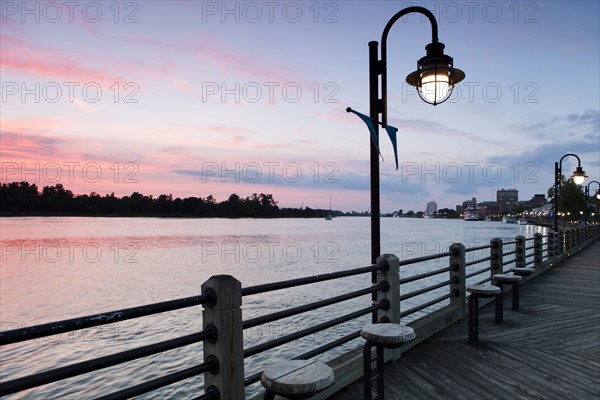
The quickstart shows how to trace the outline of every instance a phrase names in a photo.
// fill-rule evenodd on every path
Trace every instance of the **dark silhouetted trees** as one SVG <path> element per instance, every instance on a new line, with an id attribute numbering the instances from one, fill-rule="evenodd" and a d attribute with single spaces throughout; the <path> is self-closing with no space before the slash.
<path id="1" fill-rule="evenodd" d="M 129 196 L 117 197 L 113 194 L 102 196 L 94 192 L 89 194 L 75 195 L 60 184 L 42 187 L 41 193 L 35 184 L 31 185 L 27 182 L 4 183 L 0 188 L 0 214 L 5 216 L 12 215 L 69 215 L 104 216 L 146 216 L 185 217 L 238 217 L 257 218 L 274 217 L 323 218 L 328 210 L 279 208 L 272 194 L 256 193 L 244 198 L 234 193 L 226 201 L 218 202 L 211 194 L 206 198 L 197 197 L 175 198 L 171 195 L 162 194 L 155 198 L 135 192 Z"/>

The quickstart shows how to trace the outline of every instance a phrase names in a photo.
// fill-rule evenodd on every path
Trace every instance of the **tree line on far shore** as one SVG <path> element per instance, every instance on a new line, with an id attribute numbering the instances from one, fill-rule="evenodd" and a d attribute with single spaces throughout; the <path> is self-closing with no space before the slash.
<path id="1" fill-rule="evenodd" d="M 171 195 L 162 194 L 156 198 L 135 192 L 128 196 L 116 197 L 113 193 L 102 196 L 94 192 L 89 194 L 75 195 L 60 183 L 53 186 L 46 186 L 40 191 L 37 185 L 26 182 L 3 183 L 0 189 L 0 214 L 6 216 L 60 215 L 89 216 L 149 216 L 182 217 L 273 218 L 291 217 L 304 218 L 323 218 L 329 210 L 305 208 L 279 208 L 272 194 L 256 193 L 243 198 L 234 193 L 226 200 L 219 202 L 211 195 L 205 198 L 199 197 L 175 198 Z"/>

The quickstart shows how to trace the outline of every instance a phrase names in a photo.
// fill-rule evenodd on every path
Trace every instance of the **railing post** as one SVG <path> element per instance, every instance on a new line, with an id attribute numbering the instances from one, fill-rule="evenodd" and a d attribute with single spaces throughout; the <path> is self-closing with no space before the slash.
<path id="1" fill-rule="evenodd" d="M 525 238 L 523 235 L 519 235 L 515 237 L 515 241 L 517 242 L 515 245 L 515 264 L 517 268 L 525 268 L 526 260 L 525 244 L 526 244 Z"/>
<path id="2" fill-rule="evenodd" d="M 557 262 L 561 259 L 563 258 L 565 249 L 564 244 L 564 232 L 562 231 L 558 231 L 556 236 L 557 238 Z"/>
<path id="3" fill-rule="evenodd" d="M 540 233 L 534 233 L 534 267 L 537 274 L 542 273 L 543 248 L 543 235 Z"/>
<path id="4" fill-rule="evenodd" d="M 392 254 L 383 254 L 376 259 L 377 265 L 385 263 L 389 266 L 386 270 L 378 270 L 376 279 L 377 285 L 385 281 L 389 285 L 388 290 L 379 292 L 377 297 L 380 302 L 388 301 L 390 305 L 387 310 L 383 309 L 377 310 L 377 322 L 381 322 L 400 323 L 400 314 L 401 310 L 400 297 L 399 270 L 399 258 Z M 385 359 L 392 358 L 395 360 L 400 359 L 401 353 L 399 349 L 386 351 Z"/>
<path id="5" fill-rule="evenodd" d="M 570 255 L 575 254 L 577 251 L 577 228 L 572 228 L 570 231 L 571 238 Z"/>
<path id="6" fill-rule="evenodd" d="M 546 269 L 549 269 L 552 265 L 552 267 L 556 265 L 557 241 L 557 233 L 552 230 L 548 230 L 548 259 Z"/>
<path id="7" fill-rule="evenodd" d="M 450 286 L 450 290 L 454 295 L 450 300 L 450 306 L 460 306 L 462 317 L 466 316 L 466 295 L 465 250 L 464 244 L 458 243 L 454 243 L 449 247 L 449 251 L 453 253 L 449 258 L 449 265 L 452 269 L 450 272 L 450 279 L 452 282 Z"/>
<path id="8" fill-rule="evenodd" d="M 387 270 L 381 270 L 377 271 L 377 284 L 386 281 L 389 285 L 389 290 L 378 293 L 378 298 L 380 302 L 386 299 L 390 304 L 389 309 L 385 310 L 381 309 L 377 311 L 377 322 L 385 322 L 400 323 L 400 295 L 399 272 L 399 258 L 392 254 L 385 254 L 377 257 L 377 264 L 387 263 L 388 267 Z"/>
<path id="9" fill-rule="evenodd" d="M 593 225 L 589 225 L 589 223 L 586 227 L 586 235 L 587 243 L 585 244 L 589 243 L 594 240 L 594 232 L 595 226 Z"/>
<path id="10" fill-rule="evenodd" d="M 571 229 L 567 229 L 564 234 L 564 246 L 565 246 L 564 251 L 568 257 L 571 255 L 572 247 L 572 231 Z"/>
<path id="11" fill-rule="evenodd" d="M 219 371 L 213 374 L 208 372 L 204 374 L 205 387 L 214 386 L 219 390 L 221 399 L 245 399 L 243 341 L 241 305 L 242 301 L 241 292 L 241 283 L 233 277 L 228 275 L 211 276 L 201 287 L 202 294 L 213 293 L 217 300 L 212 304 L 203 304 L 203 323 L 204 329 L 212 325 L 218 331 L 218 339 L 214 341 L 204 341 L 204 360 L 211 356 L 217 358 L 219 365 Z"/>
<path id="12" fill-rule="evenodd" d="M 490 257 L 492 258 L 490 261 L 491 273 L 492 278 L 493 275 L 503 273 L 503 243 L 502 239 L 498 238 L 493 238 L 490 242 Z"/>

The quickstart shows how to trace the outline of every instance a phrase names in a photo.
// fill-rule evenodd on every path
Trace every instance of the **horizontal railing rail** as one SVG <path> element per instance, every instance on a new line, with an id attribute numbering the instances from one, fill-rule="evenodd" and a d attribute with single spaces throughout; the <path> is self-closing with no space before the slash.
<path id="1" fill-rule="evenodd" d="M 363 274 L 367 272 L 374 272 L 383 269 L 383 266 L 373 265 L 366 267 L 318 275 L 271 283 L 243 288 L 241 290 L 242 296 L 247 296 L 279 290 L 315 283 Z"/>
<path id="2" fill-rule="evenodd" d="M 452 271 L 455 268 L 451 267 L 448 267 L 424 273 L 415 275 L 405 278 L 401 278 L 399 281 L 400 285 L 412 282 L 444 273 Z"/>
<path id="3" fill-rule="evenodd" d="M 375 265 L 246 287 L 234 278 L 224 275 L 214 276 L 203 284 L 201 295 L 44 324 L 0 333 L 0 346 L 12 345 L 26 341 L 201 305 L 203 309 L 202 331 L 112 354 L 58 367 L 0 383 L 0 396 L 15 393 L 197 343 L 203 343 L 203 362 L 96 398 L 101 400 L 131 398 L 195 376 L 204 375 L 204 389 L 196 399 L 213 400 L 244 397 L 245 388 L 259 382 L 265 361 L 282 356 L 266 353 L 343 324 L 347 329 L 311 349 L 301 345 L 302 350 L 287 349 L 282 357 L 290 359 L 311 359 L 360 338 L 359 331 L 349 323 L 370 314 L 379 322 L 394 322 L 407 321 L 417 332 L 416 344 L 466 315 L 467 281 L 481 284 L 491 281 L 495 274 L 508 272 L 515 268 L 530 268 L 533 276 L 541 273 L 600 237 L 600 225 L 589 225 L 585 227 L 544 234 L 537 233 L 530 237 L 518 236 L 513 240 L 492 239 L 489 244 L 466 248 L 461 243 L 453 244 L 446 252 L 404 260 L 391 255 L 381 256 Z M 298 287 L 354 277 L 373 273 L 377 279 L 367 287 L 348 289 L 333 295 L 324 292 L 323 298 L 246 319 L 242 319 L 242 298 L 283 290 L 294 290 Z M 353 308 L 329 318 L 319 315 L 318 322 L 275 338 L 244 347 L 243 331 L 294 317 L 299 317 L 350 301 Z M 245 365 L 252 357 L 267 354 L 261 363 L 252 362 L 253 370 L 246 376 Z M 343 371 L 354 377 L 362 373 L 359 368 Z M 433 268 L 433 261 L 444 259 L 447 265 Z M 328 362 L 335 366 L 337 357 L 347 357 L 334 355 Z M 409 307 L 405 310 L 400 309 L 401 303 Z M 415 273 L 421 267 L 427 271 Z M 362 296 L 369 304 L 361 303 Z"/>
<path id="4" fill-rule="evenodd" d="M 106 368 L 192 344 L 215 339 L 219 333 L 214 329 L 209 327 L 203 331 L 113 354 L 64 366 L 6 381 L 0 382 L 0 396 L 11 394 Z M 111 324 L 120 321 L 128 320 L 205 304 L 210 304 L 216 300 L 213 294 L 195 296 L 103 313 L 7 331 L 0 333 L 0 345 L 3 346 L 93 327 Z M 200 366 L 202 370 L 199 374 L 215 368 L 214 361 Z M 154 387 L 149 382 L 148 385 L 142 387 Z"/>
<path id="5" fill-rule="evenodd" d="M 361 316 L 367 315 L 374 311 L 390 307 L 390 304 L 383 302 L 345 315 L 300 331 L 295 333 L 286 335 L 282 337 L 257 345 L 245 350 L 243 354 L 244 358 L 247 358 L 265 351 L 307 336 L 323 330 L 351 320 Z"/>
<path id="6" fill-rule="evenodd" d="M 189 297 L 147 305 L 112 311 L 70 319 L 2 332 L 0 332 L 0 346 L 75 331 L 114 323 L 123 321 L 181 309 L 213 302 L 215 297 L 211 294 Z"/>
<path id="7" fill-rule="evenodd" d="M 381 290 L 385 290 L 389 289 L 389 284 L 386 282 L 382 282 L 376 286 L 363 289 L 316 302 L 311 303 L 285 310 L 247 320 L 242 322 L 243 329 L 248 329 L 260 325 L 276 321 L 277 320 L 297 315 L 320 308 L 335 304 Z"/>
<path id="8" fill-rule="evenodd" d="M 417 290 L 411 292 L 403 295 L 400 295 L 400 301 L 408 300 L 409 299 L 429 292 L 451 284 L 454 283 L 454 280 L 448 280 L 437 284 L 433 285 Z"/>
<path id="9" fill-rule="evenodd" d="M 449 252 L 441 253 L 433 255 L 414 258 L 406 260 L 402 260 L 398 262 L 400 267 L 404 266 L 418 263 L 426 261 L 430 261 L 450 256 L 456 253 L 451 251 Z"/>
<path id="10" fill-rule="evenodd" d="M 405 317 L 411 315 L 415 313 L 423 310 L 431 306 L 439 303 L 445 300 L 451 299 L 451 298 L 460 296 L 460 292 L 456 290 L 451 293 L 446 295 L 444 295 L 439 297 L 412 308 L 406 311 L 400 313 L 400 317 Z"/>
<path id="11" fill-rule="evenodd" d="M 217 333 L 214 329 L 210 329 L 197 333 L 145 346 L 138 348 L 77 363 L 28 376 L 1 383 L 0 393 L 5 394 L 9 394 L 69 378 L 134 360 L 151 355 L 211 339 L 216 338 Z"/>
<path id="12" fill-rule="evenodd" d="M 388 300 L 383 299 L 377 304 L 351 312 L 287 335 L 244 349 L 242 358 L 246 359 L 325 330 L 383 309 L 389 309 L 391 305 Z M 242 321 L 242 329 L 247 329 L 305 313 L 367 295 L 379 292 L 387 292 L 390 288 L 390 284 L 386 281 L 381 281 L 376 285 L 287 309 Z M 245 288 L 241 290 L 242 296 L 247 296 L 300 286 L 315 283 L 323 282 L 334 279 L 340 279 L 372 272 L 385 271 L 389 270 L 389 264 L 384 262 L 362 268 L 319 275 Z M 304 353 L 291 356 L 289 357 L 295 359 L 304 359 L 313 357 L 355 339 L 359 336 L 360 332 L 356 331 Z M 258 372 L 244 377 L 244 386 L 249 386 L 259 381 L 262 373 Z"/>

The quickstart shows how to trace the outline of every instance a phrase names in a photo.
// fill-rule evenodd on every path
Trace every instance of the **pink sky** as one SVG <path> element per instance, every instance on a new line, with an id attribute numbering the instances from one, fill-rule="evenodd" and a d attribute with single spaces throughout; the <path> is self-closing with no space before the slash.
<path id="1" fill-rule="evenodd" d="M 40 22 L 3 7 L 0 64 L 2 75 L 1 155 L 3 183 L 24 180 L 43 186 L 60 183 L 77 193 L 112 193 L 121 196 L 137 191 L 148 195 L 213 196 L 220 200 L 235 192 L 244 197 L 255 192 L 272 193 L 282 206 L 327 207 L 331 192 L 335 209 L 368 210 L 369 133 L 359 119 L 345 112 L 346 105 L 367 113 L 367 41 L 378 39 L 383 27 L 399 5 L 388 2 L 342 2 L 332 24 L 306 6 L 298 22 L 276 13 L 274 20 L 249 23 L 241 13 L 239 23 L 230 16 L 204 15 L 200 4 L 185 2 L 138 3 L 138 10 L 122 9 L 117 22 L 112 10 L 102 2 L 102 18 L 92 23 L 76 6 L 72 23 L 65 8 L 59 22 L 49 22 L 40 2 Z M 537 24 L 514 20 L 506 7 L 503 19 L 493 23 L 480 15 L 451 22 L 431 4 L 440 24 L 440 38 L 467 78 L 454 100 L 435 108 L 424 104 L 402 84 L 402 77 L 412 70 L 429 38 L 427 25 L 417 17 L 400 22 L 390 38 L 389 122 L 399 128 L 399 172 L 394 167 L 392 150 L 387 138 L 381 138 L 382 211 L 424 209 L 427 202 L 435 199 L 440 207 L 452 207 L 470 197 L 491 201 L 495 189 L 515 186 L 525 200 L 551 186 L 553 162 L 569 151 L 579 154 L 591 179 L 599 177 L 598 29 L 598 4 L 582 3 L 580 9 L 564 2 L 538 2 Z M 566 70 L 587 79 L 565 82 L 555 79 Z M 541 40 L 559 29 L 563 33 L 559 41 Z M 369 25 L 362 22 L 366 11 L 374 13 Z M 461 180 L 447 174 L 458 166 Z M 503 176 L 490 178 L 490 168 Z M 413 29 L 414 35 L 401 35 Z"/>

